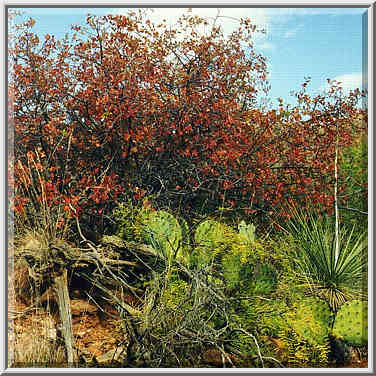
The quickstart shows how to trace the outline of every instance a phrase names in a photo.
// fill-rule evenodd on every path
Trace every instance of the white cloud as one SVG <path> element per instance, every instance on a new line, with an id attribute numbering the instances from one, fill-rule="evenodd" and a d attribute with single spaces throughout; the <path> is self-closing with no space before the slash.
<path id="1" fill-rule="evenodd" d="M 256 49 L 267 52 L 272 50 L 276 47 L 273 43 L 273 33 L 277 36 L 279 32 L 286 38 L 294 37 L 297 34 L 304 28 L 302 16 L 309 16 L 324 15 L 339 16 L 347 14 L 355 14 L 359 15 L 365 12 L 367 8 L 256 8 L 238 8 L 220 8 L 220 17 L 217 21 L 222 27 L 225 34 L 230 33 L 239 26 L 238 19 L 243 18 L 250 18 L 251 22 L 256 25 L 259 29 L 264 29 L 267 33 L 255 33 L 253 41 Z M 172 8 L 153 8 L 149 15 L 150 20 L 155 23 L 160 23 L 164 18 L 170 26 L 175 25 L 179 17 L 188 11 L 188 8 L 170 7 Z M 213 20 L 218 13 L 218 8 L 195 8 L 192 4 L 192 14 Z M 344 76 L 344 90 L 357 76 L 361 86 L 361 79 L 356 74 Z M 127 14 L 130 9 L 122 8 L 115 8 L 108 11 L 112 14 Z M 288 23 L 292 24 L 289 29 L 285 29 Z M 184 32 L 180 37 L 184 39 Z M 269 69 L 273 68 L 269 64 Z"/>
<path id="2" fill-rule="evenodd" d="M 359 73 L 355 73 L 345 74 L 335 77 L 333 80 L 337 81 L 342 88 L 344 92 L 349 92 L 347 91 L 353 90 L 357 88 L 362 89 L 363 75 L 361 72 Z M 321 91 L 327 91 L 329 87 L 328 83 L 320 88 Z"/>
<path id="3" fill-rule="evenodd" d="M 217 22 L 221 25 L 225 34 L 231 33 L 238 25 L 237 20 L 241 18 L 250 18 L 253 23 L 261 29 L 265 29 L 268 35 L 270 35 L 273 27 L 277 25 L 286 24 L 294 18 L 304 16 L 326 15 L 339 16 L 347 14 L 361 14 L 365 12 L 367 8 L 256 8 L 239 7 L 235 8 L 220 8 L 220 17 Z M 151 8 L 150 20 L 157 23 L 165 19 L 170 26 L 175 25 L 179 17 L 188 11 L 188 8 L 170 7 L 172 8 Z M 192 5 L 192 14 L 207 18 L 212 20 L 217 16 L 218 8 L 196 8 Z M 289 38 L 297 34 L 303 25 L 301 25 L 285 32 L 285 38 Z M 113 8 L 107 13 L 120 14 L 127 14 L 130 8 Z M 255 42 L 260 42 L 260 46 L 265 42 L 266 34 L 256 33 L 254 37 Z M 263 47 L 270 48 L 270 43 L 265 43 Z"/>
<path id="4" fill-rule="evenodd" d="M 271 43 L 267 41 L 263 42 L 262 42 L 256 46 L 259 48 L 265 50 L 272 50 L 274 47 L 275 46 Z"/>
<path id="5" fill-rule="evenodd" d="M 199 28 L 199 33 L 205 33 L 209 31 L 211 23 L 219 13 L 219 17 L 216 22 L 216 25 L 221 25 L 224 35 L 228 35 L 240 26 L 239 21 L 242 18 L 249 18 L 254 25 L 256 25 L 258 30 L 265 30 L 267 33 L 255 32 L 253 35 L 253 40 L 256 50 L 271 50 L 275 46 L 270 42 L 269 37 L 271 34 L 271 28 L 272 20 L 268 8 L 196 8 L 192 7 L 191 15 L 196 15 L 208 19 L 209 26 Z M 154 24 L 158 24 L 165 20 L 170 27 L 176 26 L 177 21 L 182 15 L 187 13 L 189 8 L 149 8 L 148 17 Z M 108 11 L 109 14 L 129 14 L 130 8 L 115 8 Z M 184 29 L 179 38 L 185 39 Z"/>
<path id="6" fill-rule="evenodd" d="M 225 34 L 231 33 L 239 24 L 238 20 L 241 18 L 250 18 L 253 23 L 261 29 L 267 29 L 270 23 L 270 19 L 267 8 L 221 8 L 219 11 L 219 17 L 217 21 L 222 27 Z M 179 17 L 188 12 L 188 8 L 150 8 L 151 11 L 148 17 L 153 22 L 158 23 L 165 19 L 170 26 L 175 25 Z M 192 7 L 192 15 L 197 15 L 204 18 L 208 18 L 210 20 L 214 20 L 218 13 L 218 8 L 196 8 Z M 108 13 L 117 14 L 127 14 L 130 9 L 122 8 L 115 8 L 108 11 Z"/>

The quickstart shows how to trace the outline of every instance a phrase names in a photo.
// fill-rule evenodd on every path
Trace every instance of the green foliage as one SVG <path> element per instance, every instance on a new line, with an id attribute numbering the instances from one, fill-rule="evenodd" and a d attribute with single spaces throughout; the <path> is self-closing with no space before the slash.
<path id="1" fill-rule="evenodd" d="M 226 287 L 230 290 L 237 290 L 238 292 L 242 292 L 250 290 L 253 272 L 253 265 L 249 261 L 252 255 L 251 256 L 252 249 L 248 247 L 244 247 L 240 248 L 236 248 L 235 252 L 229 252 L 224 255 L 221 263 L 223 275 L 225 279 L 226 283 Z"/>
<path id="2" fill-rule="evenodd" d="M 194 239 L 197 245 L 207 248 L 215 248 L 220 247 L 223 242 L 226 242 L 228 235 L 227 233 L 231 231 L 228 226 L 220 222 L 216 221 L 212 219 L 208 219 L 200 223 L 196 229 L 194 235 Z"/>
<path id="3" fill-rule="evenodd" d="M 145 243 L 150 245 L 167 259 L 171 261 L 176 258 L 183 261 L 185 256 L 183 245 L 183 231 L 177 219 L 170 213 L 161 210 L 153 212 L 145 219 L 143 223 L 142 236 Z"/>
<path id="4" fill-rule="evenodd" d="M 257 323 L 257 308 L 252 299 L 242 299 L 238 300 L 234 300 L 230 310 L 230 322 L 232 327 L 236 328 L 240 328 L 250 333 L 255 331 Z M 250 358 L 257 358 L 257 349 L 254 340 L 248 335 L 240 331 L 233 331 L 231 338 L 231 344 L 236 350 L 242 354 L 243 360 L 241 366 L 244 367 L 249 367 L 253 365 L 249 361 Z"/>
<path id="5" fill-rule="evenodd" d="M 272 293 L 276 289 L 277 285 L 277 273 L 275 269 L 272 265 L 262 265 L 255 268 L 254 279 L 253 284 L 254 282 L 254 294 L 259 295 L 268 295 Z"/>
<path id="6" fill-rule="evenodd" d="M 248 331 L 252 331 L 256 328 L 257 318 L 257 308 L 253 299 L 240 299 L 238 300 L 234 300 L 235 303 L 232 307 L 232 311 L 230 316 L 232 325 L 244 329 Z"/>
<path id="7" fill-rule="evenodd" d="M 183 247 L 188 248 L 190 247 L 190 232 L 189 227 L 186 220 L 185 219 L 181 217 L 177 217 L 177 219 L 181 227 L 183 243 Z"/>
<path id="8" fill-rule="evenodd" d="M 144 223 L 147 219 L 151 215 L 152 211 L 150 207 L 143 204 L 134 207 L 130 199 L 127 203 L 120 203 L 113 211 L 113 219 L 115 222 L 115 233 L 124 240 L 141 241 L 143 240 L 142 231 Z"/>
<path id="9" fill-rule="evenodd" d="M 261 335 L 273 338 L 277 338 L 279 359 L 290 367 L 322 367 L 327 366 L 329 350 L 329 337 L 331 317 L 331 313 L 327 304 L 322 300 L 312 297 L 308 298 L 303 295 L 295 293 L 290 296 L 292 301 L 287 304 L 288 299 L 275 297 L 267 300 L 261 300 L 256 302 L 257 310 L 257 330 Z"/>
<path id="10" fill-rule="evenodd" d="M 289 329 L 289 326 L 286 319 L 283 315 L 287 312 L 292 308 L 289 308 L 284 300 L 285 299 L 273 298 L 266 300 L 258 300 L 256 304 L 257 306 L 257 328 L 260 334 L 266 336 L 274 337 L 278 337 L 285 331 Z"/>
<path id="11" fill-rule="evenodd" d="M 202 366 L 202 355 L 206 349 L 227 344 L 231 331 L 229 319 L 231 315 L 229 304 L 221 298 L 214 289 L 209 286 L 200 271 L 192 270 L 193 278 L 181 278 L 187 268 L 182 269 L 177 265 L 171 268 L 167 266 L 163 272 L 153 272 L 153 278 L 148 282 L 140 315 L 136 317 L 134 323 L 142 334 L 142 339 L 139 343 L 141 350 L 133 348 L 133 352 L 138 351 L 140 357 L 148 353 L 147 367 L 193 367 Z"/>
<path id="12" fill-rule="evenodd" d="M 236 254 L 228 253 L 223 256 L 221 265 L 227 288 L 232 291 L 236 290 L 238 293 L 252 295 L 268 295 L 274 291 L 277 285 L 277 275 L 275 269 L 272 265 L 261 265 L 254 262 L 254 254 L 250 254 L 246 255 L 237 253 Z M 248 250 L 252 253 L 252 248 Z"/>
<path id="13" fill-rule="evenodd" d="M 255 278 L 255 267 L 258 254 L 256 246 L 257 247 L 262 250 L 262 246 L 254 244 L 253 246 L 245 244 L 236 237 L 232 241 L 230 250 L 223 255 L 221 263 L 222 272 L 226 282 L 226 287 L 230 290 L 232 290 L 242 294 L 253 294 L 256 281 Z"/>
<path id="14" fill-rule="evenodd" d="M 243 220 L 239 225 L 240 234 L 233 234 L 228 250 L 223 256 L 221 264 L 222 270 L 226 283 L 226 287 L 231 290 L 236 290 L 240 293 L 251 295 L 267 295 L 273 292 L 277 286 L 277 272 L 273 264 L 272 256 L 261 241 L 256 241 L 254 232 L 255 228 L 253 225 L 246 225 Z"/>
<path id="15" fill-rule="evenodd" d="M 334 324 L 333 331 L 333 335 L 343 339 L 352 346 L 360 346 L 367 345 L 368 341 L 368 305 L 367 301 L 354 300 L 344 304 L 337 313 Z"/>
<path id="16" fill-rule="evenodd" d="M 171 261 L 176 256 L 180 261 L 189 262 L 189 229 L 187 223 L 183 218 L 175 217 L 171 214 L 163 210 L 157 211 L 153 210 L 150 205 L 146 205 L 148 198 L 141 205 L 133 206 L 131 202 L 119 204 L 117 208 L 113 211 L 113 215 L 116 226 L 116 234 L 123 239 L 145 243 L 151 246 L 167 259 Z"/>
<path id="17" fill-rule="evenodd" d="M 345 226 L 351 227 L 355 226 L 358 231 L 365 230 L 367 227 L 367 215 L 365 214 L 368 210 L 368 194 L 367 190 L 368 176 L 368 138 L 365 136 L 353 145 L 345 149 L 342 154 L 342 158 L 340 168 L 346 182 L 346 187 L 342 195 L 344 198 L 345 202 L 344 206 L 358 210 L 359 211 L 349 210 L 341 210 L 340 214 Z"/>
<path id="18" fill-rule="evenodd" d="M 294 330 L 290 328 L 283 331 L 280 335 L 280 340 L 284 350 L 280 359 L 289 367 L 300 368 L 316 368 L 327 367 L 328 363 L 328 355 L 330 351 L 328 344 L 311 344 Z"/>
<path id="19" fill-rule="evenodd" d="M 294 217 L 288 224 L 288 229 L 295 239 L 297 276 L 311 291 L 328 302 L 332 310 L 336 311 L 346 300 L 356 297 L 362 296 L 367 260 L 366 254 L 367 248 L 367 233 L 358 234 L 343 227 L 339 230 L 339 253 L 336 258 L 335 233 L 332 222 L 326 218 L 319 219 L 310 213 L 305 214 L 296 210 Z"/>
<path id="20" fill-rule="evenodd" d="M 187 310 L 190 306 L 189 301 L 190 301 L 189 297 L 190 293 L 190 285 L 186 281 L 179 279 L 174 279 L 176 280 L 171 279 L 162 291 L 160 299 L 161 299 L 161 304 L 165 305 L 168 309 L 172 309 L 177 310 L 182 309 Z"/>

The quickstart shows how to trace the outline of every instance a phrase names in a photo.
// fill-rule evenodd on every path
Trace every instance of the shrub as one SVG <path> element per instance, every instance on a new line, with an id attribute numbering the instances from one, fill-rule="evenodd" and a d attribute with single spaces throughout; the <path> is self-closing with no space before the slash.
<path id="1" fill-rule="evenodd" d="M 368 163 L 368 138 L 365 134 L 361 139 L 357 140 L 354 144 L 344 149 L 342 155 L 341 170 L 346 179 L 346 187 L 342 195 L 343 204 L 341 207 L 341 215 L 344 225 L 351 228 L 352 226 L 356 227 L 357 231 L 361 231 L 367 228 L 368 194 L 367 186 L 368 180 L 368 171 L 367 167 Z"/>
<path id="2" fill-rule="evenodd" d="M 284 316 L 285 313 L 291 310 L 283 299 L 280 299 L 275 297 L 267 300 L 258 300 L 256 314 L 257 312 L 257 329 L 260 334 L 264 336 L 279 337 L 283 331 L 286 331 L 289 327 L 286 319 Z"/>
<path id="3" fill-rule="evenodd" d="M 328 363 L 329 345 L 313 344 L 310 343 L 295 331 L 291 327 L 290 329 L 285 330 L 280 334 L 281 340 L 284 350 L 281 360 L 289 367 L 302 368 L 316 368 L 327 367 Z"/>
<path id="4" fill-rule="evenodd" d="M 133 318 L 133 324 L 127 334 L 131 336 L 128 365 L 140 365 L 140 361 L 148 367 L 197 367 L 202 366 L 202 354 L 209 348 L 223 348 L 229 329 L 228 313 L 226 314 L 227 306 L 221 297 L 199 272 L 191 271 L 192 278 L 185 276 L 187 280 L 181 279 L 180 275 L 185 273 L 177 266 L 171 269 L 167 268 L 160 273 L 156 273 L 147 285 L 141 314 Z M 219 328 L 214 322 L 222 320 L 224 325 Z M 128 320 L 124 319 L 126 326 L 128 325 Z"/>
<path id="5" fill-rule="evenodd" d="M 142 231 L 144 223 L 154 210 L 148 205 L 148 199 L 145 199 L 141 205 L 133 205 L 132 201 L 128 200 L 127 202 L 119 203 L 113 211 L 113 220 L 115 224 L 115 233 L 123 239 L 126 240 L 142 241 Z"/>

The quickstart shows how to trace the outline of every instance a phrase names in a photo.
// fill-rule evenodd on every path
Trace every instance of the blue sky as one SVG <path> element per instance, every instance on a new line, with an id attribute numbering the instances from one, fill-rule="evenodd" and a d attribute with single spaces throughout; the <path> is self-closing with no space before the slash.
<path id="1" fill-rule="evenodd" d="M 306 75 L 312 77 L 311 92 L 317 94 L 325 88 L 327 78 L 336 79 L 343 82 L 343 86 L 345 90 L 357 87 L 362 88 L 362 59 L 363 55 L 362 44 L 363 33 L 367 31 L 363 24 L 366 8 L 221 8 L 220 15 L 237 18 L 242 17 L 249 17 L 257 25 L 266 29 L 266 34 L 257 34 L 254 42 L 256 50 L 267 57 L 268 67 L 272 89 L 270 93 L 274 106 L 278 97 L 282 97 L 286 103 L 294 103 L 294 99 L 290 95 L 291 90 L 298 90 Z M 63 37 L 65 33 L 70 31 L 70 25 L 84 23 L 87 13 L 100 15 L 110 13 L 127 13 L 127 8 L 24 8 L 24 17 L 33 17 L 36 21 L 35 30 L 39 35 L 52 34 L 57 38 Z M 179 16 L 186 10 L 182 8 L 154 8 L 150 18 L 155 21 L 165 18 L 169 23 L 174 24 Z M 193 8 L 193 12 L 206 17 L 214 17 L 217 13 L 217 8 Z M 229 32 L 237 25 L 233 19 L 223 17 L 220 21 L 225 32 Z"/>

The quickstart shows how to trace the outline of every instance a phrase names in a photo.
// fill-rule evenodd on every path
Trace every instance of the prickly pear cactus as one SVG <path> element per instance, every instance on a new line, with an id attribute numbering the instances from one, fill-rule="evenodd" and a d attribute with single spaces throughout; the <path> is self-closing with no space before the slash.
<path id="1" fill-rule="evenodd" d="M 190 243 L 190 237 L 188 224 L 184 218 L 179 217 L 177 219 L 181 227 L 182 232 L 183 246 L 187 248 L 189 247 Z"/>
<path id="2" fill-rule="evenodd" d="M 334 324 L 333 331 L 333 337 L 341 338 L 349 344 L 355 346 L 360 346 L 367 345 L 368 341 L 368 303 L 365 301 L 354 300 L 344 304 L 337 313 Z"/>
<path id="3" fill-rule="evenodd" d="M 215 256 L 215 255 L 219 254 L 231 245 L 231 241 L 237 233 L 230 228 L 230 227 L 226 225 L 211 219 L 210 219 L 203 222 L 197 227 L 194 235 L 194 239 L 196 244 L 195 253 L 196 258 L 199 263 L 209 263 Z"/>
<path id="4" fill-rule="evenodd" d="M 182 235 L 182 242 L 181 246 L 183 258 L 180 258 L 180 261 L 184 261 L 186 265 L 190 264 L 191 262 L 191 251 L 190 236 L 190 232 L 189 227 L 185 219 L 181 217 L 177 217 L 177 219 L 181 227 Z"/>
<path id="5" fill-rule="evenodd" d="M 247 243 L 251 243 L 255 242 L 256 238 L 255 233 L 255 226 L 251 223 L 247 225 L 245 221 L 243 219 L 238 225 L 239 234 L 245 239 L 246 239 Z"/>
<path id="6" fill-rule="evenodd" d="M 214 220 L 209 219 L 199 224 L 195 232 L 194 237 L 195 241 L 197 245 L 211 246 L 216 243 L 219 243 L 224 238 L 225 226 L 221 223 Z"/>
<path id="7" fill-rule="evenodd" d="M 298 334 L 312 345 L 326 345 L 328 342 L 331 314 L 329 307 L 325 302 L 317 298 L 305 298 L 296 304 L 295 310 L 286 314 L 287 321 L 297 334 Z"/>
<path id="8" fill-rule="evenodd" d="M 145 242 L 150 245 L 156 250 L 160 252 L 169 260 L 171 260 L 175 257 L 179 259 L 184 259 L 183 240 L 183 233 L 182 228 L 177 219 L 169 213 L 165 211 L 154 211 L 144 223 L 142 234 Z"/>

